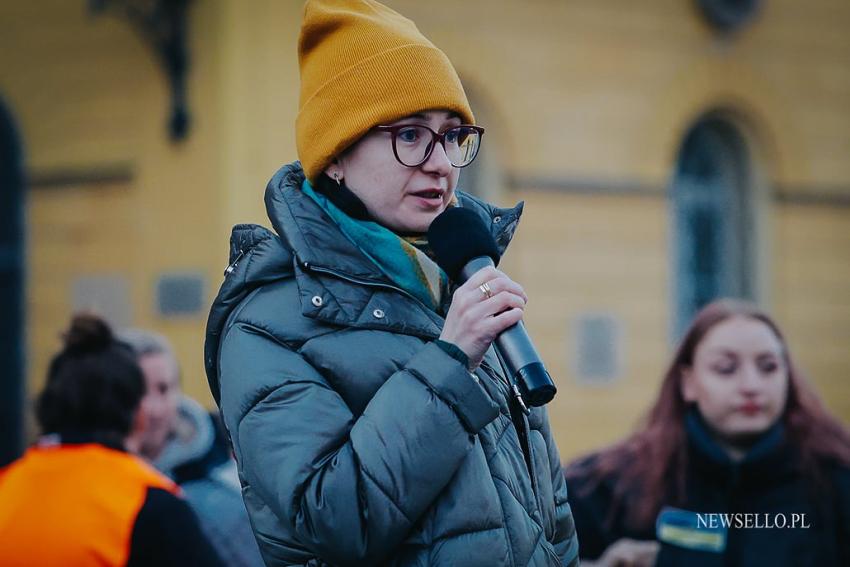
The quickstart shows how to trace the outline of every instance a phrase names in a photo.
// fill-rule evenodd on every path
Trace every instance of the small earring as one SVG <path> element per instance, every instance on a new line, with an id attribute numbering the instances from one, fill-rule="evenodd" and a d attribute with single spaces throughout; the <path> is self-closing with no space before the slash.
<path id="1" fill-rule="evenodd" d="M 333 178 L 336 182 L 339 188 L 340 185 L 341 187 L 341 181 L 339 176 L 339 172 L 334 172 L 333 174 Z"/>

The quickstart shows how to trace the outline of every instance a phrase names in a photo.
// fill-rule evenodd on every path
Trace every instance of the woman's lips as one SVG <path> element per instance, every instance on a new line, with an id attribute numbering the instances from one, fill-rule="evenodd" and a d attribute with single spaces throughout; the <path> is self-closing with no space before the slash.
<path id="1" fill-rule="evenodd" d="M 440 190 L 425 190 L 410 194 L 421 207 L 428 209 L 437 209 L 443 205 L 444 192 Z"/>
<path id="2" fill-rule="evenodd" d="M 738 411 L 746 415 L 750 416 L 755 415 L 759 413 L 763 410 L 763 406 L 756 404 L 744 404 L 738 407 Z"/>

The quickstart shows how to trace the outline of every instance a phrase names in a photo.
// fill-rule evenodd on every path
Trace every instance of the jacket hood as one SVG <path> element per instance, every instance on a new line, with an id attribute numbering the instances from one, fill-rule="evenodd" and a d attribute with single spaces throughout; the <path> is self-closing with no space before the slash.
<path id="1" fill-rule="evenodd" d="M 205 348 L 205 366 L 211 392 L 218 403 L 220 397 L 217 364 L 219 343 L 230 315 L 243 299 L 256 289 L 267 283 L 295 276 L 300 267 L 326 269 L 353 279 L 384 285 L 393 285 L 354 244 L 350 242 L 314 201 L 300 190 L 305 176 L 298 161 L 279 168 L 268 184 L 265 193 L 265 204 L 274 232 L 258 225 L 246 224 L 235 225 L 231 234 L 229 264 L 225 272 L 225 279 L 212 305 L 207 325 Z M 499 253 L 503 254 L 513 236 L 523 210 L 523 202 L 512 208 L 498 208 L 461 191 L 457 191 L 458 204 L 475 212 L 490 229 L 496 241 Z"/>
<path id="2" fill-rule="evenodd" d="M 165 447 L 154 463 L 157 469 L 168 474 L 173 469 L 187 462 L 199 459 L 209 451 L 214 441 L 214 433 L 209 416 L 199 403 L 185 396 L 181 396 L 177 410 L 177 421 L 185 423 L 186 436 L 174 436 Z"/>
<path id="3" fill-rule="evenodd" d="M 281 242 L 280 238 L 267 228 L 251 224 L 240 224 L 233 227 L 230 242 L 229 263 L 224 273 L 225 278 L 213 303 L 207 320 L 204 354 L 205 369 L 211 392 L 217 404 L 220 398 L 217 363 L 219 342 L 229 316 L 242 300 L 254 290 L 267 283 L 293 276 L 292 251 Z"/>

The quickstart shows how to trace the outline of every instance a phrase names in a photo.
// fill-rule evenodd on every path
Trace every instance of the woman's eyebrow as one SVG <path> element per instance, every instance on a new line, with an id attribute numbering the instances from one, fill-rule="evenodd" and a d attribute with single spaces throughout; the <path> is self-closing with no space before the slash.
<path id="1" fill-rule="evenodd" d="M 401 122 L 405 120 L 410 119 L 428 120 L 429 117 L 423 113 L 416 113 L 403 117 L 395 122 Z M 452 112 L 447 114 L 446 121 L 455 119 L 462 120 L 462 117 L 458 113 Z"/>
<path id="2" fill-rule="evenodd" d="M 424 114 L 418 113 L 400 118 L 388 124 L 391 125 L 405 125 L 406 123 L 410 123 L 410 121 L 419 122 L 427 122 L 427 118 Z"/>
<path id="3" fill-rule="evenodd" d="M 707 353 L 714 356 L 723 356 L 731 358 L 737 357 L 737 353 L 733 350 L 729 349 L 725 347 L 716 347 L 708 349 Z"/>

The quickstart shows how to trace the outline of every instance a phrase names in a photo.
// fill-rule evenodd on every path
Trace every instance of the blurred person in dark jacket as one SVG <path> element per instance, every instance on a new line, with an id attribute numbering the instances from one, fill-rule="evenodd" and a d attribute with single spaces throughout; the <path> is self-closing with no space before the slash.
<path id="1" fill-rule="evenodd" d="M 830 415 L 793 361 L 786 342 L 775 322 L 764 312 L 747 303 L 725 300 L 711 303 L 698 314 L 683 339 L 666 374 L 658 398 L 640 429 L 621 443 L 571 464 L 566 471 L 572 490 L 570 496 L 584 565 L 737 566 L 850 566 L 850 433 L 836 418 Z"/>
<path id="2" fill-rule="evenodd" d="M 99 318 L 88 315 L 76 315 L 66 335 L 64 348 L 51 360 L 45 388 L 37 399 L 36 416 L 45 436 L 21 458 L 0 471 L 0 566 L 156 566 L 221 565 L 220 559 L 202 533 L 194 515 L 174 483 L 125 449 L 128 436 L 145 428 L 145 415 L 138 410 L 146 388 L 142 373 L 129 346 L 115 340 L 109 327 Z"/>
<path id="3" fill-rule="evenodd" d="M 300 38 L 301 103 L 295 131 L 301 161 L 282 167 L 266 187 L 266 205 L 275 233 L 259 226 L 237 225 L 231 241 L 231 266 L 210 315 L 206 348 L 207 375 L 234 445 L 245 501 L 267 565 L 522 566 L 575 565 L 578 551 L 563 475 L 545 409 L 536 406 L 525 414 L 491 345 L 497 334 L 521 320 L 527 297 L 520 286 L 495 268 L 483 268 L 462 285 L 450 281 L 431 256 L 426 230 L 437 216 L 449 207 L 463 207 L 480 218 L 502 255 L 518 224 L 521 208 L 498 209 L 456 189 L 461 169 L 475 159 L 482 138 L 457 74 L 445 54 L 424 37 L 410 20 L 372 0 L 311 0 L 306 3 Z"/>
<path id="4" fill-rule="evenodd" d="M 181 393 L 180 378 L 180 366 L 170 342 L 163 335 L 142 329 L 124 329 L 118 333 L 119 338 L 132 348 L 143 371 L 148 389 L 141 406 L 147 420 L 156 424 L 152 431 L 142 431 L 132 439 L 141 455 L 177 483 L 200 521 L 202 529 L 226 564 L 232 567 L 250 567 L 263 565 L 242 498 L 236 468 L 228 442 L 216 419 L 197 402 Z"/>

